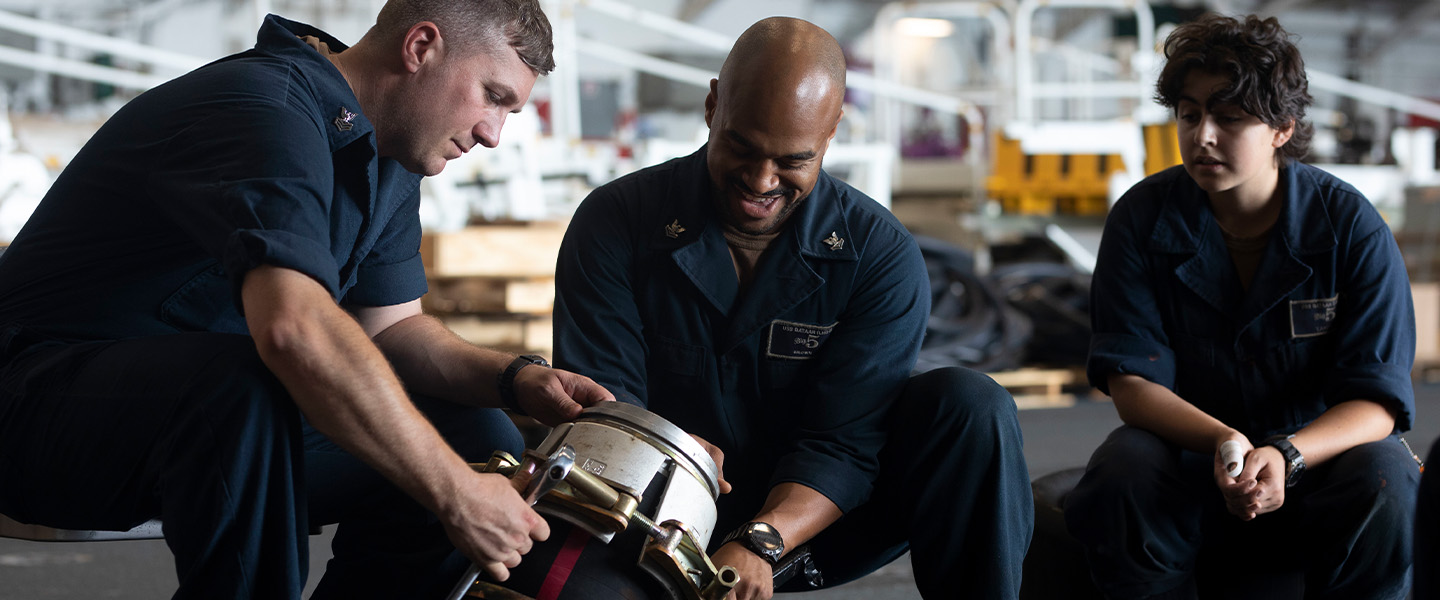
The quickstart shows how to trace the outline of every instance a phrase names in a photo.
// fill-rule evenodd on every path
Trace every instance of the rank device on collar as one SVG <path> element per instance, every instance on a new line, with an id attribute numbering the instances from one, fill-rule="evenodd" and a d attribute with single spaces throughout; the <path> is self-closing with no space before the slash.
<path id="1" fill-rule="evenodd" d="M 338 130 L 343 132 L 353 129 L 353 121 L 357 114 L 350 111 L 345 107 L 341 107 L 338 115 L 333 121 Z"/>
<path id="2" fill-rule="evenodd" d="M 672 239 L 678 238 L 680 234 L 686 231 L 686 229 L 678 223 L 678 218 L 670 224 L 665 226 L 664 231 L 666 236 Z"/>
<path id="3" fill-rule="evenodd" d="M 823 243 L 829 246 L 830 250 L 834 251 L 843 250 L 845 240 L 837 236 L 837 233 L 832 231 L 829 237 L 823 240 Z"/>

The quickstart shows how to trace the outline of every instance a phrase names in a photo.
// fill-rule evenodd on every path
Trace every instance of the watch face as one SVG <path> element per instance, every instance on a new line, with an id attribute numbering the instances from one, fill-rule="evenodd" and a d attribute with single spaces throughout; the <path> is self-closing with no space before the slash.
<path id="1" fill-rule="evenodd" d="M 776 531 L 767 527 L 752 527 L 748 533 L 750 540 L 768 551 L 772 551 L 777 553 L 783 551 L 783 541 Z"/>
<path id="2" fill-rule="evenodd" d="M 784 550 L 783 540 L 778 531 L 768 524 L 760 522 L 752 522 L 733 533 L 728 537 L 740 541 L 745 548 L 768 561 L 773 565 L 777 563 Z"/>

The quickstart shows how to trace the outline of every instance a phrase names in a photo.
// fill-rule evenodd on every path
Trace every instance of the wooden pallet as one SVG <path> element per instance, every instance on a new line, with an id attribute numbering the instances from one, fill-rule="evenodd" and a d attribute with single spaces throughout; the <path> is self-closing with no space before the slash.
<path id="1" fill-rule="evenodd" d="M 517 278 L 472 277 L 454 277 L 450 278 L 434 278 L 429 281 L 430 290 L 422 299 L 422 307 L 426 313 L 437 315 L 513 313 L 531 315 L 546 315 L 553 311 L 555 292 L 554 277 Z"/>
<path id="2" fill-rule="evenodd" d="M 1078 386 L 1088 386 L 1084 371 L 1078 368 L 1056 369 L 1024 368 L 1019 370 L 987 373 L 991 378 L 1011 392 L 1019 409 L 1062 408 L 1073 406 L 1076 402 L 1076 395 L 1065 390 Z"/>
<path id="3" fill-rule="evenodd" d="M 553 277 L 559 248 L 566 226 L 564 222 L 529 222 L 525 223 L 472 226 L 458 231 L 424 234 L 421 245 L 422 259 L 428 276 L 434 278 L 465 277 L 508 277 L 512 278 Z"/>
<path id="4" fill-rule="evenodd" d="M 550 357 L 553 353 L 553 322 L 550 316 L 534 316 L 510 314 L 493 315 L 457 315 L 441 317 L 442 322 L 461 338 L 478 346 L 519 353 L 535 353 Z"/>
<path id="5" fill-rule="evenodd" d="M 1434 359 L 1422 360 L 1417 358 L 1413 366 L 1412 373 L 1412 381 L 1428 384 L 1440 383 L 1440 359 Z"/>

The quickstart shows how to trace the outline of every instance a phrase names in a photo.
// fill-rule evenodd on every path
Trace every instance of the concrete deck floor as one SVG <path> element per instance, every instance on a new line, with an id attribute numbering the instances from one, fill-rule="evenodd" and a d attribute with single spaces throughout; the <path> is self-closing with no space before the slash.
<path id="1" fill-rule="evenodd" d="M 66 598 L 152 600 L 171 597 L 176 587 L 170 553 L 161 541 L 44 544 L 0 539 L 0 600 L 32 600 Z M 1109 402 L 1082 399 L 1072 407 L 1021 411 L 1020 419 L 1026 442 L 1025 452 L 1032 479 L 1064 468 L 1083 465 L 1091 452 L 1119 422 Z M 861 580 L 833 590 L 786 596 L 806 600 L 912 600 L 920 597 L 914 588 L 908 556 Z M 1423 457 L 1440 432 L 1440 383 L 1416 383 L 1418 423 L 1407 438 Z M 323 570 L 328 554 L 329 533 L 312 538 L 312 583 Z"/>

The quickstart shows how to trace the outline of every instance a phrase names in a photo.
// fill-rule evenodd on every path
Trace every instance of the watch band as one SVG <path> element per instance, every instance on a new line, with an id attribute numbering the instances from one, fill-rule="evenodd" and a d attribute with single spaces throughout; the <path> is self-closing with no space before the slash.
<path id="1" fill-rule="evenodd" d="M 724 538 L 721 545 L 736 541 L 749 551 L 765 560 L 774 568 L 779 562 L 781 557 L 784 553 L 784 545 L 783 538 L 775 528 L 767 523 L 756 521 L 745 524 L 733 531 Z"/>
<path id="2" fill-rule="evenodd" d="M 1297 484 L 1303 474 L 1306 465 L 1303 455 L 1293 445 L 1289 439 L 1295 437 L 1291 434 L 1273 436 L 1265 440 L 1264 444 L 1275 448 L 1280 451 L 1286 462 L 1286 476 L 1285 487 L 1290 488 Z"/>
<path id="3" fill-rule="evenodd" d="M 514 379 L 520 370 L 527 366 L 534 365 L 549 367 L 549 363 L 542 357 L 537 355 L 519 355 L 498 376 L 497 386 L 500 399 L 507 408 L 516 413 L 522 415 L 528 414 L 520 408 L 514 388 Z"/>

